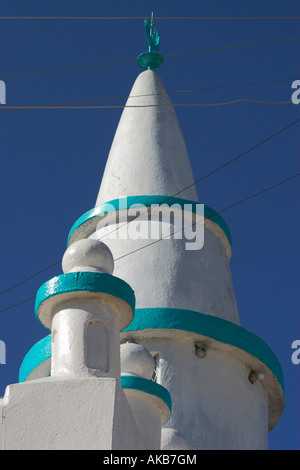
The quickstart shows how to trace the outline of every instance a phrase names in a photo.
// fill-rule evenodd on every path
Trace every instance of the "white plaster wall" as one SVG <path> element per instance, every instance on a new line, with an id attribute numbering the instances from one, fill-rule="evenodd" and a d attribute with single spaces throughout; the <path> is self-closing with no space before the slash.
<path id="1" fill-rule="evenodd" d="M 267 399 L 262 383 L 258 381 L 252 385 L 248 379 L 250 369 L 241 362 L 230 356 L 221 350 L 208 349 L 206 356 L 201 359 L 196 356 L 194 342 L 187 339 L 176 341 L 169 339 L 144 339 L 138 341 L 154 353 L 159 352 L 159 366 L 157 370 L 157 382 L 167 388 L 172 397 L 172 414 L 165 427 L 174 429 L 182 435 L 190 449 L 210 450 L 247 449 L 252 450 L 267 449 L 268 430 Z"/>
<path id="2" fill-rule="evenodd" d="M 6 389 L 5 397 L 0 402 L 0 449 L 5 450 L 104 450 L 145 449 L 145 444 L 142 439 L 119 381 L 111 378 L 90 378 L 71 380 L 50 378 L 11 385 Z"/>
<path id="3" fill-rule="evenodd" d="M 239 316 L 234 292 L 229 264 L 224 245 L 214 232 L 208 229 L 204 228 L 204 244 L 202 249 L 190 251 L 186 249 L 186 240 L 182 239 L 161 240 L 147 247 L 153 240 L 111 239 L 113 230 L 119 226 L 116 224 L 112 224 L 105 228 L 100 229 L 93 233 L 90 238 L 100 239 L 110 247 L 115 261 L 114 274 L 127 282 L 135 290 L 137 308 L 155 307 L 160 308 L 177 308 L 188 309 L 214 316 L 239 324 Z M 117 258 L 132 252 L 133 253 L 120 259 Z M 141 223 L 149 223 L 141 218 Z"/>
<path id="4" fill-rule="evenodd" d="M 119 331 L 120 331 L 118 317 L 113 308 L 98 299 L 83 298 L 76 298 L 72 300 L 65 301 L 55 307 L 53 314 L 52 329 L 52 350 L 51 375 L 55 376 L 78 377 L 85 375 L 106 376 L 119 378 L 120 374 Z"/>
<path id="5" fill-rule="evenodd" d="M 145 450 L 156 450 L 160 449 L 161 427 L 161 417 L 157 403 L 153 402 L 153 400 L 144 393 L 136 390 L 126 389 L 124 391 L 136 423 L 145 444 Z"/>

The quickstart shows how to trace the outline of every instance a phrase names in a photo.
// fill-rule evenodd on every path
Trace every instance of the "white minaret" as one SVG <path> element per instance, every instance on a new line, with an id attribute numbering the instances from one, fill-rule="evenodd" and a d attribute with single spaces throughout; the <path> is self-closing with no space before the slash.
<path id="1" fill-rule="evenodd" d="M 268 432 L 278 421 L 283 407 L 282 374 L 277 359 L 263 341 L 241 327 L 230 273 L 231 243 L 230 232 L 224 220 L 211 209 L 204 206 L 204 243 L 197 249 L 197 244 L 188 246 L 186 238 L 155 239 L 138 237 L 138 234 L 148 234 L 159 225 L 163 233 L 173 232 L 182 216 L 187 226 L 197 222 L 203 228 L 197 209 L 197 198 L 189 159 L 177 118 L 160 78 L 153 70 L 146 70 L 139 75 L 132 89 L 115 135 L 105 170 L 95 208 L 80 218 L 71 230 L 69 244 L 86 237 L 105 241 L 112 251 L 115 262 L 115 273 L 131 285 L 136 294 L 136 307 L 134 319 L 121 335 L 122 342 L 130 339 L 146 347 L 156 359 L 156 381 L 168 389 L 172 398 L 173 412 L 163 431 L 162 446 L 167 449 L 266 449 L 268 444 Z M 168 210 L 156 206 L 161 203 L 174 209 L 174 219 L 167 218 Z M 185 187 L 187 191 L 178 194 Z M 163 221 L 158 217 L 160 211 Z"/>
<path id="2" fill-rule="evenodd" d="M 189 157 L 175 112 L 160 78 L 152 69 L 162 62 L 161 57 L 149 45 L 149 52 L 139 56 L 138 62 L 146 69 L 136 79 L 119 123 L 105 169 L 95 207 L 80 217 L 71 229 L 68 241 L 69 250 L 81 240 L 102 241 L 109 247 L 114 259 L 114 275 L 129 284 L 135 293 L 136 305 L 133 319 L 121 332 L 121 357 L 126 395 L 141 436 L 147 441 L 150 437 L 145 425 L 148 419 L 146 409 L 152 417 L 156 438 L 162 423 L 161 447 L 168 450 L 209 449 L 267 449 L 269 432 L 280 418 L 284 403 L 282 371 L 277 359 L 264 341 L 241 327 L 230 271 L 231 247 L 231 235 L 226 222 L 209 207 L 198 202 Z M 126 390 L 132 380 L 138 383 L 144 379 L 169 391 L 172 402 L 172 413 L 167 421 L 168 410 L 160 406 L 160 420 L 150 413 L 157 400 L 145 401 L 145 396 Z M 42 359 L 32 367 L 27 357 L 21 373 L 22 380 L 32 377 L 50 357 L 49 351 L 41 344 L 37 348 Z M 136 348 L 140 348 L 139 365 L 130 366 Z M 152 25 L 152 40 L 157 46 L 157 32 Z M 168 401 L 158 392 L 165 405 Z M 157 446 L 155 439 L 148 445 Z M 130 360 L 126 361 L 127 348 Z M 28 357 L 36 356 L 34 350 Z M 55 370 L 61 370 L 61 362 Z"/>

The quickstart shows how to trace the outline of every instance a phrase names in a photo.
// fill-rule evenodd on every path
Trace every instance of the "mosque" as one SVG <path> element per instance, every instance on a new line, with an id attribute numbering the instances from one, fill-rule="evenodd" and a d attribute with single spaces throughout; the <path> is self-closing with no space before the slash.
<path id="1" fill-rule="evenodd" d="M 284 407 L 284 385 L 281 367 L 276 357 L 264 341 L 241 326 L 230 270 L 232 247 L 230 231 L 224 219 L 215 211 L 198 200 L 190 160 L 176 114 L 162 81 L 155 69 L 162 65 L 163 57 L 158 53 L 159 35 L 152 19 L 144 21 L 149 50 L 138 57 L 138 63 L 143 69 L 134 83 L 113 139 L 95 206 L 80 217 L 70 230 L 67 249 L 62 260 L 62 273 L 42 285 L 36 295 L 35 316 L 51 332 L 31 348 L 21 364 L 19 382 L 8 386 L 0 403 L 0 448 L 4 450 L 90 450 L 260 450 L 268 448 L 268 432 L 278 423 Z"/>

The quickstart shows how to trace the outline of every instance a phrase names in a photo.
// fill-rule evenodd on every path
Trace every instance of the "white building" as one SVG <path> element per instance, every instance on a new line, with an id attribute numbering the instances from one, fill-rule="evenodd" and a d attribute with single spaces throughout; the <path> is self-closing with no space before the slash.
<path id="1" fill-rule="evenodd" d="M 28 351 L 20 370 L 20 383 L 9 386 L 0 402 L 1 415 L 6 418 L 0 421 L 0 446 L 4 449 L 161 449 L 171 450 L 222 449 L 267 449 L 268 433 L 278 422 L 284 406 L 282 369 L 269 347 L 259 338 L 241 327 L 230 271 L 231 247 L 230 231 L 222 217 L 198 201 L 188 154 L 174 109 L 158 74 L 152 70 L 145 70 L 137 77 L 120 120 L 108 158 L 95 207 L 80 217 L 70 231 L 67 250 L 62 262 L 63 273 L 42 285 L 36 296 L 36 317 L 52 332 Z"/>

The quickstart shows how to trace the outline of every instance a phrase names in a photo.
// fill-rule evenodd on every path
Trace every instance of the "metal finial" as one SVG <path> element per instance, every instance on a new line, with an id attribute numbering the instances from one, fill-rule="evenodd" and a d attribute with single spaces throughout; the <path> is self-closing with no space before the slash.
<path id="1" fill-rule="evenodd" d="M 157 51 L 159 50 L 160 42 L 160 36 L 158 31 L 155 25 L 153 17 L 153 11 L 150 19 L 146 19 L 144 20 L 144 24 L 146 35 L 147 40 L 149 48 L 149 52 Z"/>
<path id="2" fill-rule="evenodd" d="M 146 34 L 146 37 L 148 45 L 148 52 L 143 53 L 138 56 L 137 61 L 139 66 L 145 69 L 152 69 L 160 67 L 163 63 L 163 57 L 157 52 L 159 48 L 160 44 L 160 36 L 154 21 L 153 13 L 152 11 L 151 17 L 144 20 L 144 26 Z"/>

